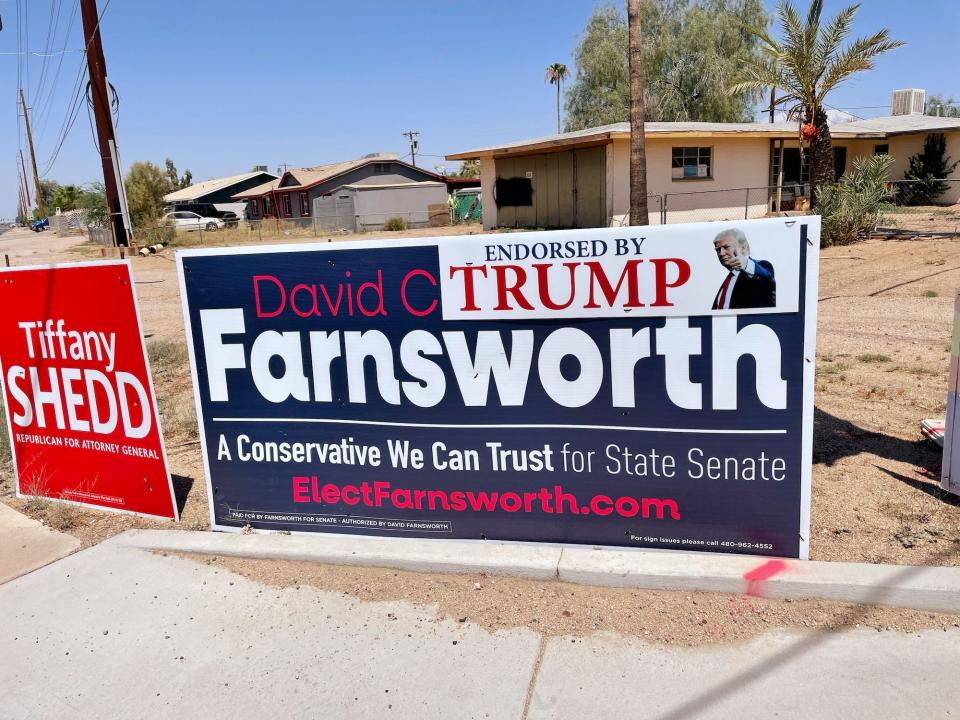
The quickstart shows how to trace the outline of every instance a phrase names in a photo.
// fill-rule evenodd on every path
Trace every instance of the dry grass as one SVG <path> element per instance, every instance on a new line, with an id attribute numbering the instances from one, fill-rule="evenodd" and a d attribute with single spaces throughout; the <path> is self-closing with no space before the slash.
<path id="1" fill-rule="evenodd" d="M 157 390 L 158 407 L 165 436 L 182 441 L 198 438 L 198 429 L 193 395 L 188 383 L 183 383 L 184 373 L 189 377 L 189 358 L 184 339 L 176 340 L 161 338 L 155 338 L 148 341 L 147 350 Z"/>
<path id="2" fill-rule="evenodd" d="M 154 338 L 147 342 L 147 351 L 153 373 L 157 375 L 165 375 L 171 372 L 177 372 L 188 364 L 188 353 L 184 342 L 170 339 Z"/>
<path id="3" fill-rule="evenodd" d="M 15 493 L 14 482 L 12 454 L 9 440 L 9 436 L 5 428 L 0 428 L 0 496 L 7 496 Z M 3 423 L 6 423 L 6 415 L 2 397 L 0 397 L 0 417 L 4 418 Z"/>
<path id="4" fill-rule="evenodd" d="M 21 510 L 28 515 L 59 531 L 65 532 L 74 528 L 79 524 L 83 511 L 81 507 L 52 496 L 41 471 L 33 476 L 30 480 L 24 480 L 21 485 L 22 494 L 26 496 L 21 501 Z"/>

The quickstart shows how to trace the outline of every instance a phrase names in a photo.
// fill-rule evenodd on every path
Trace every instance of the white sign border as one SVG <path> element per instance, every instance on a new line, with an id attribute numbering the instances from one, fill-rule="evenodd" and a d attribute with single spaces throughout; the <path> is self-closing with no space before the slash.
<path id="1" fill-rule="evenodd" d="M 805 291 L 803 296 L 804 318 L 802 393 L 801 451 L 799 539 L 798 557 L 785 559 L 809 560 L 814 404 L 814 390 L 816 355 L 816 332 L 819 284 L 820 216 L 797 216 L 783 219 L 777 218 L 742 222 L 749 223 L 782 221 L 789 227 L 797 224 L 799 233 L 806 226 L 806 242 Z M 370 240 L 279 244 L 232 247 L 178 249 L 175 254 L 186 338 L 188 348 L 207 491 L 211 530 L 242 534 L 244 527 L 217 524 L 215 516 L 214 498 L 198 379 L 196 359 L 185 281 L 183 258 L 189 257 L 270 254 L 308 251 L 313 252 L 348 249 L 382 249 L 409 247 L 435 246 L 446 239 L 463 236 L 434 236 L 436 237 L 395 239 L 383 238 Z M 557 236 L 567 233 L 583 234 L 583 229 L 523 233 L 524 237 L 531 239 L 541 235 Z M 584 544 L 505 540 L 500 542 L 582 548 Z M 344 537 L 344 533 L 305 531 L 288 531 L 296 535 Z M 596 546 L 619 551 L 627 549 L 686 552 L 681 550 L 624 546 Z M 716 223 L 685 223 L 689 227 L 706 227 L 729 226 L 730 222 Z M 285 531 L 251 528 L 253 532 L 266 534 L 289 533 Z M 615 228 L 595 228 L 622 233 L 632 228 L 627 226 Z M 476 539 L 462 539 L 466 542 L 482 543 L 490 541 Z M 490 232 L 473 237 L 496 236 Z M 774 557 L 752 554 L 748 557 Z"/>
<path id="2" fill-rule="evenodd" d="M 153 379 L 149 356 L 147 352 L 131 259 L 117 260 L 83 261 L 72 263 L 56 263 L 0 268 L 0 274 L 24 271 L 67 269 L 86 267 L 125 266 L 134 307 L 138 331 L 158 434 L 163 464 L 168 483 L 174 518 L 77 501 L 25 494 L 21 492 L 18 466 L 8 403 L 3 403 L 13 467 L 16 497 L 20 499 L 35 498 L 90 509 L 123 514 L 157 520 L 180 522 L 180 513 L 173 485 Z M 5 374 L 2 358 L 0 358 L 0 391 L 6 400 Z"/>

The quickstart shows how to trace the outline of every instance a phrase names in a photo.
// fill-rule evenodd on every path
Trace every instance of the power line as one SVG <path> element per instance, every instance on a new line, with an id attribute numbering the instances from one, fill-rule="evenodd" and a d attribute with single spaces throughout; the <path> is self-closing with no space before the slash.
<path id="1" fill-rule="evenodd" d="M 49 53 L 59 27 L 61 4 L 60 0 L 52 0 L 45 47 L 38 86 L 35 97 L 39 97 L 41 95 L 46 79 L 50 56 Z"/>
<path id="2" fill-rule="evenodd" d="M 45 165 L 45 169 L 42 175 L 46 176 L 52 168 L 68 135 L 74 124 L 79 113 L 82 95 L 81 90 L 84 74 L 87 69 L 86 64 L 81 64 L 70 103 L 68 109 L 54 152 Z M 111 0 L 106 0 L 103 8 L 100 12 L 89 39 L 86 44 L 86 51 L 88 52 L 94 36 L 100 25 L 110 5 Z"/>
<path id="3" fill-rule="evenodd" d="M 85 52 L 82 48 L 78 48 L 74 49 L 67 49 L 59 51 L 50 52 L 30 51 L 8 51 L 0 52 L 0 56 L 17 56 L 54 57 L 64 54 L 77 53 Z"/>
<path id="4" fill-rule="evenodd" d="M 43 98 L 38 98 L 37 104 L 39 108 L 38 112 L 43 117 L 43 123 L 40 129 L 39 138 L 45 137 L 45 133 L 49 123 L 49 115 L 48 111 L 50 108 L 57 89 L 61 72 L 63 66 L 64 54 L 61 54 L 51 83 L 45 99 Z M 74 25 L 79 7 L 79 4 L 74 4 L 64 37 L 63 43 L 64 53 L 74 51 L 67 51 L 66 47 L 70 39 L 70 34 Z M 82 49 L 77 52 L 84 52 Z"/>

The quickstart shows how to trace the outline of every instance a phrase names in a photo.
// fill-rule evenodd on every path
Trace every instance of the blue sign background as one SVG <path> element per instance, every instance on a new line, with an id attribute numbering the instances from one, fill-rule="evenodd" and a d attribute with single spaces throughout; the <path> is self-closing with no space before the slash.
<path id="1" fill-rule="evenodd" d="M 537 380 L 534 360 L 523 406 L 502 407 L 492 380 L 485 407 L 465 407 L 446 354 L 429 357 L 443 368 L 448 384 L 442 403 L 422 409 L 403 399 L 398 407 L 383 401 L 378 392 L 373 361 L 365 364 L 367 403 L 349 403 L 344 359 L 332 363 L 333 402 L 265 401 L 246 370 L 227 370 L 229 402 L 211 402 L 199 312 L 210 308 L 243 308 L 247 332 L 223 340 L 244 344 L 246 356 L 258 334 L 266 330 L 303 332 L 305 373 L 310 378 L 307 331 L 381 330 L 392 342 L 396 378 L 409 382 L 399 358 L 400 339 L 411 330 L 464 331 L 473 355 L 477 331 L 499 330 L 509 356 L 511 330 L 530 329 L 535 335 L 534 359 L 544 338 L 559 327 L 575 327 L 590 335 L 605 352 L 612 328 L 651 329 L 651 338 L 665 321 L 659 318 L 445 322 L 439 309 L 419 319 L 402 308 L 397 288 L 408 271 L 420 268 L 440 277 L 436 245 L 365 248 L 322 245 L 318 249 L 248 254 L 180 255 L 195 359 L 202 426 L 215 526 L 409 536 L 504 539 L 695 549 L 797 557 L 800 551 L 801 489 L 803 413 L 805 231 L 801 243 L 801 288 L 799 313 L 738 315 L 737 325 L 768 325 L 781 340 L 782 377 L 787 381 L 787 410 L 770 410 L 756 398 L 754 363 L 747 357 L 738 362 L 738 410 L 686 410 L 675 405 L 666 395 L 663 357 L 655 354 L 643 360 L 635 373 L 637 408 L 612 407 L 609 371 L 595 400 L 580 408 L 566 408 L 551 400 Z M 675 499 L 681 519 L 573 513 L 432 510 L 325 503 L 296 503 L 291 492 L 292 476 L 316 475 L 320 484 L 344 485 L 387 481 L 395 488 L 528 493 L 559 485 L 584 505 L 591 496 Z M 355 287 L 382 271 L 386 316 L 297 317 L 288 312 L 274 318 L 255 317 L 252 276 L 270 274 L 290 287 L 297 283 L 340 283 L 348 270 Z M 241 462 L 217 458 L 221 433 L 233 450 L 238 435 L 273 442 L 338 442 L 344 438 L 382 448 L 382 466 Z M 487 442 L 501 442 L 505 448 L 541 448 L 548 443 L 557 455 L 565 443 L 581 451 L 596 451 L 593 473 L 492 471 Z M 779 457 L 786 463 L 786 480 L 693 479 L 682 472 L 689 449 L 698 447 L 706 456 Z M 610 444 L 675 456 L 679 467 L 675 478 L 655 478 L 605 472 L 605 447 Z M 480 471 L 437 470 L 429 460 L 431 445 L 439 440 L 448 448 L 478 450 L 483 461 Z M 694 317 L 689 324 L 702 330 L 703 355 L 690 357 L 690 380 L 703 383 L 704 398 L 711 398 L 711 317 Z M 388 459 L 386 439 L 405 440 L 425 451 L 428 459 L 423 469 L 393 468 Z M 707 434 L 615 430 L 607 426 L 755 430 L 784 429 L 786 434 Z M 416 308 L 440 301 L 439 287 L 413 281 L 408 296 Z M 216 418 L 350 419 L 362 424 L 274 422 L 227 422 Z M 601 429 L 496 427 L 466 428 L 443 425 L 528 425 L 606 426 Z M 567 377 L 577 376 L 577 361 L 568 357 L 561 367 Z M 424 424 L 422 428 L 364 424 L 370 422 Z"/>

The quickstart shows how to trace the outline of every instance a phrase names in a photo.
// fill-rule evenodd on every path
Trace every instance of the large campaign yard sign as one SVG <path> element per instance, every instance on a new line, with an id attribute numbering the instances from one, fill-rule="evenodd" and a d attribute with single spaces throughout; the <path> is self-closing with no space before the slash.
<path id="1" fill-rule="evenodd" d="M 807 557 L 809 522 L 813 377 L 819 217 L 718 224 L 544 232 L 187 251 L 177 254 L 214 527 L 386 535 L 585 543 Z"/>
<path id="2" fill-rule="evenodd" d="M 0 271 L 0 376 L 13 456 L 18 496 L 40 496 L 68 502 L 177 520 L 178 512 L 166 461 L 151 375 L 149 370 L 129 262 L 105 261 L 101 262 L 10 268 Z"/>

